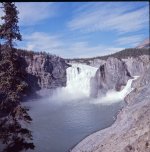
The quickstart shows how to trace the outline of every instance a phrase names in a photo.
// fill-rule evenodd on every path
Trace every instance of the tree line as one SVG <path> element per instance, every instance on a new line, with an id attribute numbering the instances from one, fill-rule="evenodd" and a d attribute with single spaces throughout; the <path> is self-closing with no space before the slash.
<path id="1" fill-rule="evenodd" d="M 137 57 L 143 55 L 150 55 L 150 49 L 148 48 L 127 48 L 129 49 L 125 49 L 121 51 L 108 55 L 103 56 L 99 56 L 90 58 L 79 58 L 69 59 L 65 59 L 69 61 L 74 60 L 78 61 L 83 60 L 89 62 L 87 61 L 97 59 L 106 60 L 110 57 L 114 57 L 120 59 L 124 59 L 130 57 Z"/>

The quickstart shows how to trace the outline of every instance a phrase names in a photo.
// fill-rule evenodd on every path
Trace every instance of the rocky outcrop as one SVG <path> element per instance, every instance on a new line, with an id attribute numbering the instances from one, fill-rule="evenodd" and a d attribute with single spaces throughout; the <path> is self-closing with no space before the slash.
<path id="1" fill-rule="evenodd" d="M 133 84 L 135 88 L 125 99 L 128 104 L 119 114 L 115 123 L 110 127 L 101 131 L 95 133 L 89 136 L 79 143 L 76 147 L 72 149 L 72 152 L 126 152 L 149 152 L 150 150 L 150 66 L 143 74 L 141 77 L 136 80 Z"/>
<path id="2" fill-rule="evenodd" d="M 116 58 L 111 57 L 106 60 L 106 62 L 102 65 L 100 65 L 99 69 L 98 69 L 94 78 L 92 79 L 91 80 L 91 96 L 95 97 L 105 95 L 108 90 L 117 90 L 117 91 L 121 90 L 121 87 L 125 85 L 126 85 L 128 79 L 132 77 L 131 76 L 130 73 L 129 73 L 125 63 L 123 61 Z"/>
<path id="3" fill-rule="evenodd" d="M 48 88 L 48 89 L 60 87 L 66 86 L 66 70 L 68 66 L 70 65 L 66 64 L 65 60 L 59 57 L 52 55 L 36 54 L 31 55 L 33 56 L 25 55 L 27 56 L 22 56 L 22 67 L 24 64 L 27 72 L 26 80 L 33 90 L 36 90 L 44 88 Z"/>
<path id="4" fill-rule="evenodd" d="M 132 86 L 132 88 L 135 88 L 130 94 L 126 96 L 125 101 L 129 104 L 127 105 L 132 105 L 136 103 L 140 102 L 144 99 L 145 100 L 149 100 L 150 103 L 150 61 L 148 65 L 147 66 L 147 67 L 140 78 L 135 81 L 133 81 Z"/>
<path id="5" fill-rule="evenodd" d="M 148 65 L 149 65 L 150 57 L 150 56 L 146 55 L 141 55 L 143 56 L 135 57 L 135 58 L 133 57 L 125 59 L 122 59 L 122 61 L 124 61 L 127 66 L 128 71 L 129 71 L 132 76 L 137 76 L 142 75 L 145 70 L 146 70 Z"/>
<path id="6" fill-rule="evenodd" d="M 105 95 L 108 90 L 113 90 L 120 91 L 124 85 L 126 85 L 128 79 L 129 79 L 134 76 L 138 76 L 142 75 L 149 65 L 150 57 L 147 55 L 140 55 L 142 56 L 134 57 L 136 58 L 130 57 L 126 59 L 120 59 L 112 57 L 110 57 L 106 60 L 102 62 L 101 60 L 98 62 L 96 63 L 100 63 L 99 68 L 96 73 L 95 77 L 91 79 L 91 96 L 96 97 Z"/>

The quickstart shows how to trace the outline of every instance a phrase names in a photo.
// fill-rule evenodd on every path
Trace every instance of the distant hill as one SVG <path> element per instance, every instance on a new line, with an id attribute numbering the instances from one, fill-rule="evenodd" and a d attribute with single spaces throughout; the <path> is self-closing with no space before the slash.
<path id="1" fill-rule="evenodd" d="M 16 55 L 20 56 L 21 57 L 30 56 L 28 57 L 33 58 L 34 55 L 42 55 L 46 57 L 46 56 L 53 57 L 57 57 L 62 58 L 57 55 L 53 54 L 43 51 L 38 52 L 31 50 L 27 50 L 18 48 L 14 48 L 15 52 L 16 50 Z M 0 44 L 0 51 L 4 46 Z M 0 55 L 1 57 L 1 53 Z"/>
<path id="2" fill-rule="evenodd" d="M 125 49 L 121 51 L 108 55 L 103 56 L 99 56 L 90 58 L 81 58 L 67 59 L 67 61 L 75 61 L 79 62 L 78 61 L 80 62 L 82 60 L 86 61 L 91 60 L 98 59 L 105 60 L 109 58 L 109 57 L 113 57 L 117 58 L 122 59 L 130 57 L 137 57 L 143 55 L 150 55 L 150 49 L 148 48 L 127 48 L 129 49 Z"/>
<path id="3" fill-rule="evenodd" d="M 85 62 L 91 60 L 98 59 L 105 60 L 109 58 L 110 57 L 114 57 L 120 59 L 124 59 L 130 57 L 137 57 L 143 55 L 149 55 L 150 57 L 150 49 L 149 47 L 145 47 L 149 44 L 145 42 L 146 43 L 142 43 L 143 45 L 139 45 L 140 48 L 136 47 L 137 48 L 128 48 L 118 52 L 111 54 L 103 56 L 100 56 L 88 58 L 78 58 L 68 59 L 64 59 L 68 62 L 70 61 Z M 53 57 L 57 57 L 61 58 L 61 57 L 54 54 L 52 54 L 42 51 L 44 52 L 39 52 L 26 50 L 20 49 L 15 49 L 19 57 L 20 56 L 28 56 L 32 58 L 33 58 L 34 55 L 44 55 L 46 58 L 46 56 Z M 0 47 L 3 47 L 1 44 Z M 141 47 L 143 46 L 143 48 Z"/>

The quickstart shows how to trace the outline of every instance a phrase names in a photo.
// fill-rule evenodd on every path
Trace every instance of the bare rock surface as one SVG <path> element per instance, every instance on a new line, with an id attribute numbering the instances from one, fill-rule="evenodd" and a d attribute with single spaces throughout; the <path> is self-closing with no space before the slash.
<path id="1" fill-rule="evenodd" d="M 143 74 L 149 63 L 150 57 L 150 56 L 146 55 L 141 55 L 143 56 L 135 57 L 136 58 L 133 57 L 125 59 L 122 59 L 122 61 L 124 61 L 127 66 L 128 71 L 129 71 L 132 76 L 138 76 Z"/>
<path id="2" fill-rule="evenodd" d="M 150 101 L 150 61 L 149 64 L 149 68 L 146 68 L 145 71 L 137 80 L 133 81 L 132 87 L 135 88 L 131 93 L 126 96 L 125 100 L 129 105 L 132 104 L 140 102 L 144 99 L 144 100 L 148 99 L 147 100 L 149 99 Z"/>
<path id="3" fill-rule="evenodd" d="M 150 66 L 143 74 L 139 79 L 135 80 L 134 85 L 135 89 L 125 98 L 128 104 L 125 108 L 124 107 L 117 117 L 116 122 L 110 127 L 103 130 L 97 132 L 89 136 L 82 141 L 76 146 L 72 149 L 72 152 L 149 152 L 150 150 Z"/>
<path id="4" fill-rule="evenodd" d="M 150 57 L 147 55 L 140 55 L 142 56 L 134 57 L 136 58 L 130 57 L 126 59 L 120 59 L 112 57 L 110 57 L 102 63 L 100 59 L 100 64 L 98 69 L 94 78 L 91 79 L 91 96 L 95 97 L 99 96 L 103 96 L 105 95 L 107 91 L 112 90 L 120 91 L 126 84 L 129 79 L 134 76 L 139 76 L 143 74 L 145 70 L 147 70 L 150 63 Z M 97 63 L 98 65 L 98 62 Z"/>
<path id="5" fill-rule="evenodd" d="M 100 66 L 96 73 L 95 78 L 91 80 L 91 91 L 94 91 L 90 94 L 93 96 L 101 96 L 105 94 L 108 90 L 117 90 L 117 91 L 121 90 L 121 87 L 126 85 L 127 82 L 130 77 L 131 79 L 130 73 L 129 73 L 125 63 L 121 60 L 117 59 L 118 58 L 109 57 L 103 65 L 100 65 Z"/>
<path id="6" fill-rule="evenodd" d="M 37 88 L 41 89 L 45 88 L 50 89 L 54 89 L 54 88 L 66 86 L 66 70 L 68 66 L 70 65 L 66 64 L 65 60 L 57 56 L 51 55 L 44 55 L 40 54 L 38 55 L 34 54 L 33 57 L 31 57 L 27 56 L 23 57 L 25 61 L 24 61 L 26 65 L 26 70 L 28 74 L 26 78 L 29 84 L 36 90 Z"/>

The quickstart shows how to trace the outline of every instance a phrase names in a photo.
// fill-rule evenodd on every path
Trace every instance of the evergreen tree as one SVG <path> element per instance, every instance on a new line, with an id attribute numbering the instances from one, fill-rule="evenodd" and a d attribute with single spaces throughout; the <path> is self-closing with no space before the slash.
<path id="1" fill-rule="evenodd" d="M 32 138 L 31 131 L 25 128 L 23 128 L 22 124 L 26 123 L 30 123 L 32 119 L 31 118 L 28 114 L 26 109 L 25 108 L 21 106 L 20 102 L 23 96 L 28 88 L 28 84 L 24 81 L 25 73 L 25 69 L 20 68 L 19 58 L 15 53 L 15 49 L 13 48 L 13 44 L 14 40 L 21 40 L 21 36 L 19 32 L 19 27 L 17 26 L 18 20 L 18 12 L 16 7 L 14 3 L 12 2 L 3 2 L 2 4 L 4 12 L 5 15 L 1 19 L 5 21 L 4 22 L 0 27 L 0 37 L 4 42 L 4 43 L 0 49 L 0 56 L 1 54 L 0 61 L 0 139 L 2 140 L 3 144 L 7 144 L 4 150 L 4 152 L 19 152 L 23 150 L 30 149 L 28 148 L 33 149 L 34 147 L 33 143 L 31 142 Z"/>
<path id="2" fill-rule="evenodd" d="M 18 24 L 17 26 L 18 20 L 18 13 L 19 13 L 14 3 L 12 2 L 2 2 L 2 3 L 4 10 L 5 15 L 2 18 L 2 20 L 5 22 L 1 25 L 0 30 L 0 38 L 5 40 L 6 45 L 11 48 L 13 47 L 13 40 L 19 40 L 23 39 L 21 37 L 21 33 L 20 35 Z"/>

